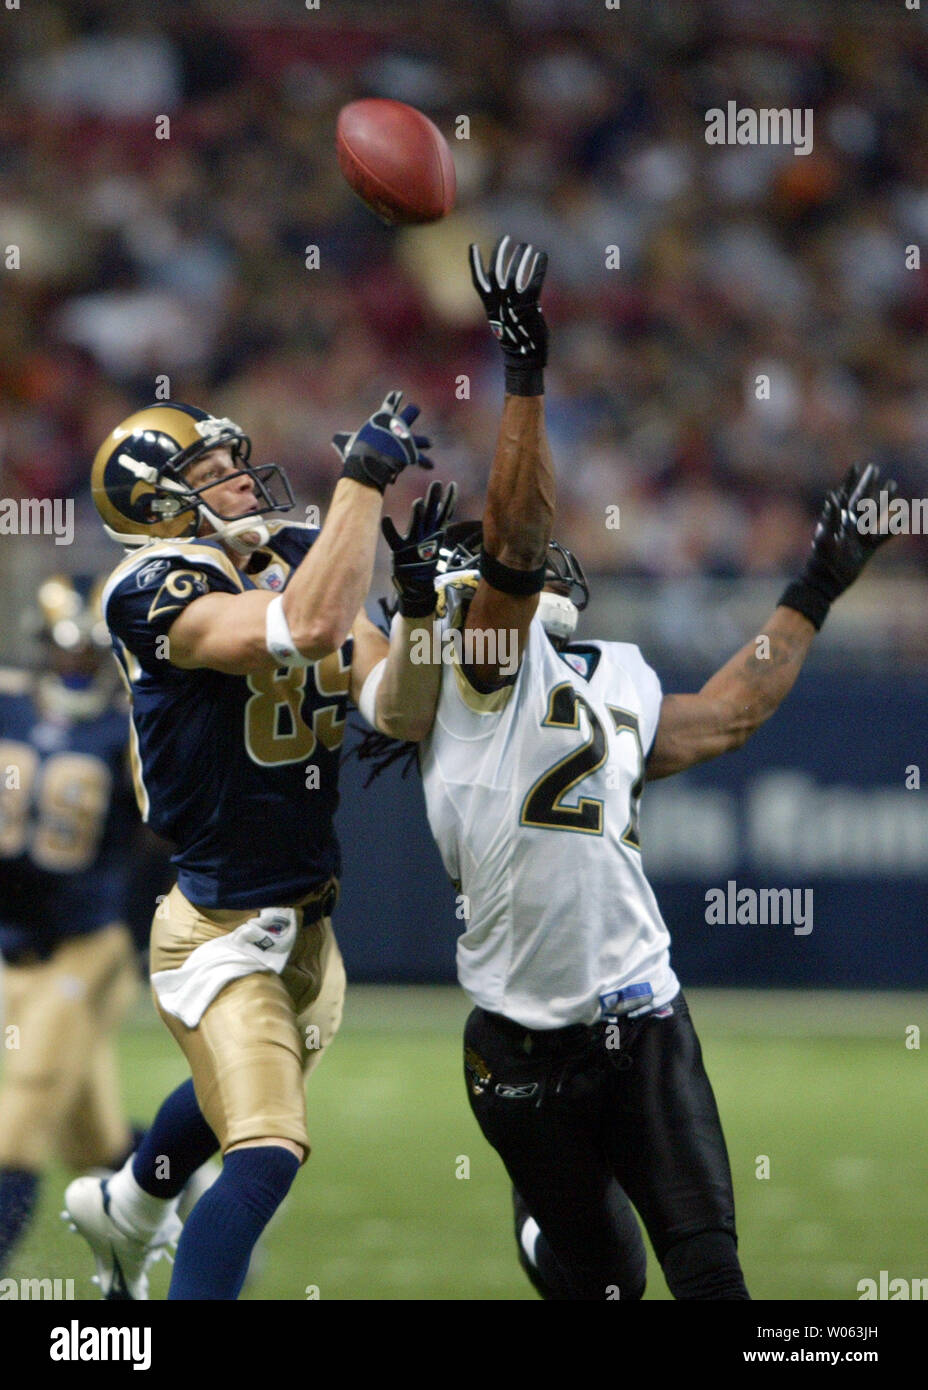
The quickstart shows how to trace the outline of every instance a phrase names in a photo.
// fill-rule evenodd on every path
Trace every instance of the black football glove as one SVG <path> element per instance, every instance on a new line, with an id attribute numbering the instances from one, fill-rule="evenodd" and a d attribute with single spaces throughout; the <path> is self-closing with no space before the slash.
<path id="1" fill-rule="evenodd" d="M 414 465 L 431 470 L 435 464 L 421 451 L 430 447 L 430 440 L 424 436 L 411 434 L 410 427 L 420 413 L 417 406 L 410 404 L 397 414 L 403 393 L 395 389 L 386 396 L 380 408 L 355 433 L 339 432 L 333 436 L 332 442 L 344 463 L 342 476 L 384 492 L 405 467 Z"/>
<path id="2" fill-rule="evenodd" d="M 403 617 L 426 617 L 434 611 L 436 600 L 434 581 L 443 531 L 451 520 L 457 499 L 457 485 L 452 481 L 443 495 L 442 484 L 436 480 L 431 483 L 425 497 L 417 499 L 413 506 L 406 535 L 401 537 L 389 516 L 381 521 L 382 532 L 393 554 L 392 580 L 399 594 L 399 611 Z"/>
<path id="3" fill-rule="evenodd" d="M 500 343 L 505 361 L 506 389 L 510 394 L 539 395 L 543 393 L 542 370 L 547 361 L 548 329 L 539 301 L 547 265 L 547 254 L 521 242 L 513 248 L 508 234 L 498 241 L 491 255 L 489 270 L 484 267 L 479 249 L 474 243 L 469 246 L 471 273 L 474 286 L 484 305 L 492 331 Z"/>
<path id="4" fill-rule="evenodd" d="M 888 533 L 860 531 L 857 508 L 862 498 L 874 499 L 879 512 L 881 489 L 891 501 L 898 489 L 895 480 L 882 480 L 877 466 L 856 464 L 850 469 L 840 487 L 828 493 L 813 535 L 811 553 L 801 576 L 789 586 L 779 601 L 782 606 L 792 607 L 803 614 L 820 630 L 832 602 L 854 582 L 871 556 L 889 537 Z"/>

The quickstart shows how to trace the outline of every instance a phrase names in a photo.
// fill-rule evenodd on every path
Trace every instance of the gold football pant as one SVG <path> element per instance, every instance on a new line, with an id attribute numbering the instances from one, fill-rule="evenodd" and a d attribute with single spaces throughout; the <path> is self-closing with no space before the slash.
<path id="1" fill-rule="evenodd" d="M 190 1028 L 156 1004 L 158 1012 L 188 1060 L 200 1109 L 219 1141 L 222 1152 L 246 1140 L 285 1138 L 303 1147 L 303 1162 L 310 1152 L 305 1113 L 305 1080 L 340 1027 L 345 989 L 345 970 L 329 917 L 305 926 L 300 909 L 326 891 L 322 891 L 298 906 L 298 937 L 281 975 L 262 970 L 229 982 L 215 997 L 195 1028 Z M 219 910 L 196 907 L 175 887 L 156 911 L 152 929 L 150 964 L 152 973 L 179 968 L 196 947 L 230 932 L 258 913 L 259 909 Z"/>
<path id="2" fill-rule="evenodd" d="M 4 1021 L 0 1094 L 0 1166 L 40 1172 L 54 1155 L 75 1169 L 109 1165 L 127 1148 L 131 1134 L 119 1099 L 113 1036 L 135 997 L 139 983 L 132 940 L 125 926 L 114 923 L 96 932 L 64 940 L 47 960 L 26 964 L 3 964 Z"/>

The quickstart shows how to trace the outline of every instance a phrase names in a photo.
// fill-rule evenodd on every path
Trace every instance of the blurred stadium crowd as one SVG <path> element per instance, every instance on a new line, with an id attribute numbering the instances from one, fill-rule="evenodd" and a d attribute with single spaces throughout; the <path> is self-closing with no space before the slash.
<path id="1" fill-rule="evenodd" d="M 34 4 L 3 14 L 0 53 L 0 244 L 21 247 L 20 270 L 4 270 L 0 342 L 0 494 L 77 497 L 79 527 L 98 528 L 86 482 L 93 451 L 118 419 L 153 398 L 156 377 L 167 375 L 172 395 L 237 419 L 255 440 L 255 459 L 285 465 L 301 503 L 326 503 L 339 469 L 330 433 L 359 424 L 389 386 L 422 404 L 440 473 L 463 484 L 459 516 L 479 511 L 498 418 L 499 372 L 465 265 L 466 242 L 508 231 L 550 250 L 545 306 L 554 329 L 548 420 L 559 473 L 559 533 L 595 572 L 637 576 L 766 575 L 790 572 L 804 554 L 823 491 L 858 457 L 880 461 L 909 496 L 925 495 L 928 470 L 928 267 L 906 268 L 906 246 L 928 255 L 928 12 L 881 4 L 669 0 L 611 10 L 592 0 L 455 0 L 454 6 L 321 0 L 318 11 L 275 0 Z M 388 230 L 355 200 L 338 174 L 332 141 L 337 108 L 359 95 L 386 95 L 421 105 L 448 135 L 459 176 L 458 212 L 431 229 Z M 801 158 L 788 146 L 708 146 L 704 112 L 733 100 L 740 106 L 814 108 L 814 150 Z M 885 547 L 873 569 L 917 575 L 928 569 L 928 540 L 914 536 Z M 399 515 L 422 481 L 405 477 L 390 510 Z M 620 529 L 606 527 L 607 507 L 621 504 Z M 169 139 L 155 139 L 155 118 L 170 117 Z M 770 376 L 770 400 L 755 395 L 758 374 Z M 308 246 L 319 247 L 319 269 L 306 267 Z M 619 248 L 619 268 L 607 268 L 607 247 Z"/>

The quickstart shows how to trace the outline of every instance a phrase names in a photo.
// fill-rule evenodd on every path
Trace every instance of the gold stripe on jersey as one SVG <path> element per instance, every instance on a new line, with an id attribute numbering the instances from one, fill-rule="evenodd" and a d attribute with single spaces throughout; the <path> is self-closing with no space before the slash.
<path id="1" fill-rule="evenodd" d="M 147 823 L 150 807 L 150 800 L 144 784 L 137 731 L 134 722 L 133 683 L 140 678 L 142 669 L 137 657 L 125 647 L 121 640 L 117 638 L 115 640 L 125 661 L 125 669 L 122 661 L 116 655 L 115 662 L 118 673 L 128 697 L 130 717 L 128 755 L 135 798 L 143 822 Z"/>
<path id="2" fill-rule="evenodd" d="M 459 694 L 463 702 L 473 711 L 479 713 L 497 713 L 506 707 L 515 687 L 512 683 L 486 693 L 477 691 L 471 684 L 457 660 L 456 654 L 452 653 L 452 666 Z"/>
<path id="3" fill-rule="evenodd" d="M 462 610 L 460 600 L 463 595 L 463 591 L 470 590 L 472 597 L 480 582 L 480 576 L 476 572 L 468 571 L 455 576 L 442 585 L 438 590 L 436 602 L 436 617 L 443 618 L 448 610 L 447 590 L 457 590 L 457 607 L 452 619 L 452 626 L 460 626 Z"/>
<path id="4" fill-rule="evenodd" d="M 144 783 L 142 761 L 139 747 L 138 734 L 134 722 L 134 718 L 130 718 L 129 758 L 133 787 L 137 805 L 143 822 L 147 824 L 150 810 L 150 800 Z"/>
<path id="5" fill-rule="evenodd" d="M 122 580 L 137 569 L 155 560 L 163 558 L 179 558 L 188 562 L 204 564 L 218 570 L 234 583 L 239 591 L 244 591 L 243 578 L 233 563 L 221 549 L 193 539 L 189 541 L 177 540 L 167 540 L 144 546 L 123 558 L 109 576 L 104 587 L 101 603 L 105 619 L 108 602 L 114 590 Z"/>

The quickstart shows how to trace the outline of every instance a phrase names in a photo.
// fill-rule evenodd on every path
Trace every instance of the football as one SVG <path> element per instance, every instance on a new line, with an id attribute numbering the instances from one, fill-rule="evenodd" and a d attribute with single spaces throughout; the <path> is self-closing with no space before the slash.
<path id="1" fill-rule="evenodd" d="M 396 100 L 373 98 L 359 100 L 343 107 L 338 116 L 336 131 L 336 149 L 340 170 L 355 193 L 379 217 L 389 224 L 423 224 L 437 221 L 449 213 L 454 204 L 456 182 L 454 165 L 446 140 L 435 124 L 416 108 Z"/>

